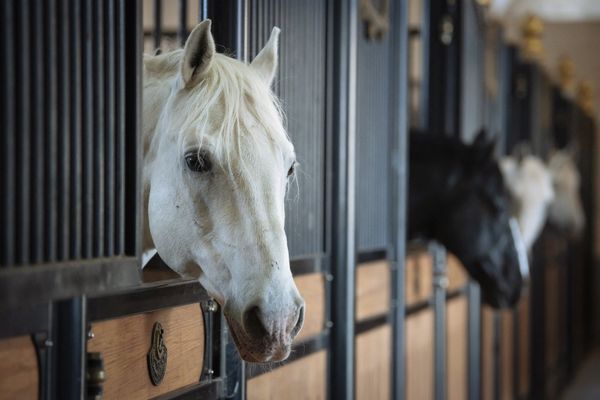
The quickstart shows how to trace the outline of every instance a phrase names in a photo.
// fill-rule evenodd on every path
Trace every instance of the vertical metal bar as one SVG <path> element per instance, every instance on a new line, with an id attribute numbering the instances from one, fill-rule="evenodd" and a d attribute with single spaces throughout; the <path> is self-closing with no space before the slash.
<path id="1" fill-rule="evenodd" d="M 179 9 L 179 23 L 178 36 L 180 44 L 183 47 L 187 38 L 188 33 L 187 30 L 187 23 L 188 5 L 187 0 L 180 0 Z"/>
<path id="2" fill-rule="evenodd" d="M 333 149 L 333 184 L 334 208 L 332 217 L 334 236 L 331 249 L 333 282 L 332 283 L 332 319 L 331 378 L 330 382 L 332 399 L 354 399 L 354 356 L 355 278 L 354 270 L 356 249 L 355 242 L 355 118 L 356 92 L 357 16 L 357 0 L 345 1 L 335 1 L 329 22 L 333 24 L 333 66 L 333 113 L 332 126 L 334 132 L 331 145 Z"/>
<path id="3" fill-rule="evenodd" d="M 127 219 L 125 226 L 125 254 L 133 255 L 141 259 L 141 231 L 142 209 L 139 205 L 142 201 L 141 192 L 141 162 L 142 150 L 140 144 L 141 124 L 142 56 L 143 43 L 142 30 L 141 0 L 126 1 L 125 14 L 125 35 L 126 45 L 124 50 L 126 71 L 125 80 L 126 84 L 125 93 L 125 129 L 126 135 L 125 142 L 127 167 L 126 172 L 125 214 Z"/>
<path id="4" fill-rule="evenodd" d="M 38 39 L 33 41 L 32 48 L 32 65 L 35 66 L 33 73 L 33 94 L 34 108 L 32 120 L 33 124 L 32 157 L 36 161 L 32 163 L 32 186 L 33 190 L 32 203 L 32 210 L 31 249 L 32 263 L 39 263 L 43 261 L 44 257 L 44 215 L 45 211 L 44 196 L 44 165 L 42 161 L 46 156 L 46 150 L 44 144 L 45 127 L 44 122 L 44 100 L 45 96 L 44 85 L 44 43 L 42 39 L 44 35 L 44 9 L 42 0 L 36 0 L 34 7 L 34 19 L 32 35 Z"/>
<path id="5" fill-rule="evenodd" d="M 446 273 L 446 249 L 438 243 L 433 242 L 429 246 L 429 250 L 433 258 L 433 287 L 434 309 L 434 380 L 435 384 L 434 393 L 435 400 L 445 400 L 446 396 L 446 291 L 448 280 Z"/>
<path id="6" fill-rule="evenodd" d="M 83 399 L 85 388 L 85 366 L 86 344 L 86 298 L 84 297 L 61 301 L 56 304 L 56 311 L 55 320 L 57 321 L 55 329 L 55 358 L 56 362 L 55 379 L 55 399 Z"/>
<path id="7" fill-rule="evenodd" d="M 475 400 L 480 398 L 481 390 L 481 310 L 481 297 L 479 285 L 473 281 L 468 283 L 467 295 L 468 305 L 468 366 L 468 376 L 469 400 Z"/>
<path id="8" fill-rule="evenodd" d="M 394 249 L 392 263 L 392 384 L 392 399 L 399 400 L 404 398 L 406 393 L 405 376 L 405 295 L 404 291 L 406 248 L 406 228 L 407 224 L 406 211 L 407 206 L 408 156 L 408 94 L 406 82 L 408 82 L 408 5 L 406 1 L 392 3 L 393 20 L 391 33 L 393 48 L 392 66 L 394 95 L 392 118 L 391 161 L 392 174 L 390 174 L 392 193 L 390 205 L 393 218 L 391 240 Z"/>
<path id="9" fill-rule="evenodd" d="M 70 43 L 71 53 L 70 64 L 72 84 L 70 88 L 71 110 L 71 147 L 72 151 L 71 162 L 72 179 L 71 182 L 71 209 L 70 224 L 71 241 L 70 245 L 71 249 L 70 258 L 79 260 L 82 256 L 82 203 L 83 199 L 82 188 L 83 179 L 82 174 L 82 103 L 80 87 L 81 87 L 81 30 L 82 8 L 79 0 L 71 0 L 69 6 L 71 30 L 70 31 Z"/>
<path id="10" fill-rule="evenodd" d="M 116 198 L 115 221 L 116 230 L 115 235 L 115 254 L 123 255 L 125 248 L 125 188 L 126 182 L 125 177 L 126 159 L 125 138 L 126 134 L 125 123 L 126 110 L 125 93 L 125 53 L 127 50 L 125 38 L 125 6 L 124 1 L 117 1 L 117 27 L 116 76 L 116 102 L 115 106 L 116 110 L 116 171 L 115 194 Z"/>
<path id="11" fill-rule="evenodd" d="M 45 225 L 45 261 L 51 262 L 57 260 L 57 239 L 58 231 L 57 227 L 58 197 L 58 167 L 57 163 L 58 143 L 58 112 L 57 105 L 58 101 L 57 80 L 57 36 L 56 32 L 57 28 L 56 15 L 57 4 L 55 0 L 47 0 L 46 5 L 46 30 L 45 38 L 46 42 L 45 65 L 46 94 L 44 107 L 46 111 L 46 119 L 45 168 L 45 187 L 46 209 L 45 214 L 46 218 Z"/>
<path id="12" fill-rule="evenodd" d="M 155 49 L 160 49 L 161 45 L 162 31 L 162 0 L 154 0 L 154 33 L 153 31 L 154 45 Z"/>
<path id="13" fill-rule="evenodd" d="M 59 260 L 65 260 L 69 257 L 70 197 L 70 155 L 71 151 L 70 140 L 71 129 L 70 124 L 71 115 L 70 104 L 70 67 L 69 13 L 68 0 L 58 0 L 58 65 L 59 81 L 58 96 L 58 174 L 59 178 L 58 195 L 58 250 L 57 255 Z"/>
<path id="14" fill-rule="evenodd" d="M 94 45 L 93 60 L 93 67 L 94 85 L 93 89 L 94 97 L 94 150 L 94 237 L 94 243 L 93 254 L 95 257 L 102 256 L 104 252 L 105 214 L 105 203 L 104 199 L 105 187 L 105 162 L 104 158 L 105 130 L 105 120 L 104 67 L 105 63 L 104 58 L 104 24 L 103 1 L 98 1 L 93 4 L 93 41 Z"/>
<path id="15" fill-rule="evenodd" d="M 16 132 L 18 132 L 17 153 L 18 200 L 16 206 L 18 221 L 16 225 L 16 233 L 18 250 L 17 255 L 19 264 L 25 264 L 29 263 L 30 247 L 29 237 L 30 217 L 30 174 L 31 156 L 30 152 L 31 138 L 30 92 L 31 88 L 30 81 L 31 61 L 29 56 L 30 40 L 29 20 L 30 16 L 29 0 L 25 0 L 18 3 L 17 12 L 17 23 L 18 29 L 16 37 L 17 41 L 17 70 L 16 79 L 19 84 L 16 97 L 17 109 L 17 126 Z"/>
<path id="16" fill-rule="evenodd" d="M 0 198 L 2 217 L 3 224 L 0 228 L 2 242 L 0 246 L 1 252 L 0 265 L 9 266 L 15 264 L 15 219 L 16 195 L 15 174 L 16 168 L 15 151 L 16 147 L 15 138 L 16 134 L 15 123 L 15 106 L 14 102 L 16 85 L 14 62 L 15 56 L 14 52 L 15 48 L 14 42 L 15 34 L 14 1 L 10 0 L 3 0 L 1 7 L 0 29 L 4 62 L 0 63 L 0 69 L 3 78 L 0 82 L 2 90 L 0 97 L 0 125 L 3 133 L 1 137 L 3 150 L 1 154 L 2 158 L 1 182 L 4 192 Z"/>
<path id="17" fill-rule="evenodd" d="M 82 164 L 83 174 L 82 178 L 83 200 L 83 213 L 82 217 L 83 229 L 83 234 L 82 253 L 85 258 L 93 258 L 94 248 L 94 157 L 94 111 L 93 95 L 94 91 L 93 56 L 93 33 L 92 0 L 86 0 L 82 5 L 83 16 L 82 25 L 82 78 L 83 82 L 82 89 L 82 110 L 83 158 Z"/>
<path id="18" fill-rule="evenodd" d="M 206 19 L 208 15 L 207 4 L 207 0 L 198 0 L 198 22 L 200 22 L 205 19 Z"/>
<path id="19" fill-rule="evenodd" d="M 115 9 L 114 0 L 109 0 L 104 3 L 104 59 L 105 67 L 104 76 L 105 80 L 104 84 L 105 102 L 105 135 L 104 150 L 105 168 L 104 172 L 105 176 L 104 196 L 105 212 L 105 229 L 104 254 L 108 256 L 114 255 L 115 219 L 114 221 L 115 211 L 115 50 Z"/>

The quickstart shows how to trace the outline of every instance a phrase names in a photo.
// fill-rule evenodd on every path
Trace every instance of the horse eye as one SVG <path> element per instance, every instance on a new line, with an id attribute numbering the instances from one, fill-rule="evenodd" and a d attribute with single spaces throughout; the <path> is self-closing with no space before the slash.
<path id="1" fill-rule="evenodd" d="M 289 177 L 294 174 L 295 170 L 296 162 L 294 161 L 290 167 L 288 171 L 287 176 Z"/>
<path id="2" fill-rule="evenodd" d="M 192 171 L 197 172 L 205 172 L 210 170 L 212 166 L 209 158 L 207 154 L 203 152 L 194 151 L 186 154 L 185 159 L 187 167 Z"/>

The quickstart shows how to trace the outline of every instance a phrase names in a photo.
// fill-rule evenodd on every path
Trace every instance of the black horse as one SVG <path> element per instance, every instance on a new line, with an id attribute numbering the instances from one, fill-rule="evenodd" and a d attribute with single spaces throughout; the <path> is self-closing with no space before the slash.
<path id="1" fill-rule="evenodd" d="M 509 195 L 505 187 L 499 167 L 493 157 L 494 143 L 487 140 L 483 131 L 470 146 L 457 139 L 415 132 L 410 138 L 409 193 L 409 239 L 421 238 L 438 241 L 459 258 L 470 274 L 481 286 L 483 301 L 496 308 L 512 306 L 519 300 L 522 284 L 518 252 L 510 225 Z"/>

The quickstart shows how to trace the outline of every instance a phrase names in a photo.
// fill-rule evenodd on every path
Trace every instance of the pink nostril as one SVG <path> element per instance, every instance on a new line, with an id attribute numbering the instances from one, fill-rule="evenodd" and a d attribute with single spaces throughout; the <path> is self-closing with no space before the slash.
<path id="1" fill-rule="evenodd" d="M 244 328 L 247 334 L 252 338 L 262 338 L 269 335 L 268 330 L 263 323 L 262 319 L 262 315 L 259 306 L 250 306 L 243 314 L 243 322 Z"/>
<path id="2" fill-rule="evenodd" d="M 300 307 L 297 318 L 296 322 L 290 334 L 291 334 L 292 339 L 293 338 L 298 334 L 301 329 L 303 325 L 304 317 L 304 305 Z"/>

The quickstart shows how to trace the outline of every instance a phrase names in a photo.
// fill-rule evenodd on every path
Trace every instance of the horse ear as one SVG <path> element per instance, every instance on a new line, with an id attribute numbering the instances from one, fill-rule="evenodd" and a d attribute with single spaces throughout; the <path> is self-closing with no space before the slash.
<path id="1" fill-rule="evenodd" d="M 274 26 L 269 39 L 265 46 L 254 59 L 251 63 L 251 66 L 270 86 L 275 76 L 278 62 L 278 41 L 280 29 Z"/>
<path id="2" fill-rule="evenodd" d="M 194 28 L 190 34 L 185 44 L 181 64 L 181 76 L 185 87 L 189 88 L 198 84 L 201 80 L 203 75 L 209 68 L 212 62 L 213 57 L 215 53 L 215 45 L 213 37 L 211 33 L 211 20 L 208 19 L 203 21 Z"/>

